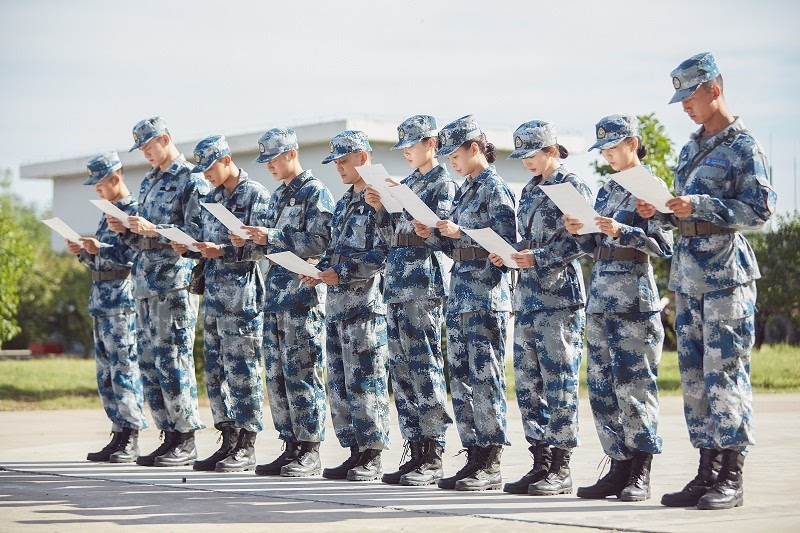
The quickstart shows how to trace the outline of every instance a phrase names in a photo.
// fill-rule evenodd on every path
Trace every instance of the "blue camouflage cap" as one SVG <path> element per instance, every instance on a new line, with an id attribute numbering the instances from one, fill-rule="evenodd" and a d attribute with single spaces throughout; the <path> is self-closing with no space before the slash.
<path id="1" fill-rule="evenodd" d="M 522 124 L 514 131 L 514 142 L 515 150 L 509 155 L 507 159 L 526 159 L 534 156 L 545 147 L 552 146 L 557 144 L 557 137 L 554 124 L 544 121 L 538 120 L 534 120 Z"/>
<path id="2" fill-rule="evenodd" d="M 324 164 L 330 163 L 351 153 L 358 152 L 373 152 L 367 136 L 364 132 L 352 130 L 347 130 L 333 137 L 330 144 L 330 154 L 321 162 Z"/>
<path id="3" fill-rule="evenodd" d="M 100 182 L 112 172 L 121 168 L 122 164 L 116 151 L 99 155 L 89 160 L 87 164 L 88 178 L 82 185 L 93 185 Z"/>
<path id="4" fill-rule="evenodd" d="M 704 52 L 691 57 L 683 62 L 675 69 L 671 73 L 673 85 L 676 91 L 669 103 L 669 104 L 680 102 L 689 97 L 697 90 L 702 83 L 714 79 L 720 74 L 713 56 L 710 52 Z"/>
<path id="5" fill-rule="evenodd" d="M 262 163 L 269 162 L 282 153 L 298 148 L 297 138 L 294 130 L 285 128 L 274 128 L 269 130 L 260 137 L 258 142 L 259 152 L 259 156 L 252 162 L 257 163 Z"/>
<path id="6" fill-rule="evenodd" d="M 627 138 L 632 137 L 637 137 L 639 134 L 639 122 L 637 116 L 626 114 L 615 114 L 602 118 L 596 125 L 596 142 L 590 147 L 588 151 L 596 149 L 601 150 L 614 147 Z"/>
<path id="7" fill-rule="evenodd" d="M 199 142 L 194 149 L 194 158 L 196 163 L 195 167 L 190 171 L 193 173 L 201 173 L 206 171 L 218 160 L 222 157 L 231 153 L 228 143 L 224 135 L 212 135 Z"/>
<path id="8" fill-rule="evenodd" d="M 474 115 L 467 115 L 448 124 L 439 131 L 439 141 L 442 147 L 437 151 L 436 156 L 447 156 L 451 154 L 455 151 L 464 143 L 479 136 L 483 133 L 478 124 Z"/>
<path id="9" fill-rule="evenodd" d="M 403 149 L 413 146 L 421 140 L 428 137 L 437 137 L 438 133 L 435 118 L 427 115 L 414 115 L 401 123 L 397 128 L 399 141 L 390 149 Z"/>
<path id="10" fill-rule="evenodd" d="M 154 137 L 164 134 L 169 134 L 166 123 L 163 117 L 157 116 L 140 121 L 134 126 L 132 134 L 135 143 L 129 151 L 129 153 L 141 147 Z"/>

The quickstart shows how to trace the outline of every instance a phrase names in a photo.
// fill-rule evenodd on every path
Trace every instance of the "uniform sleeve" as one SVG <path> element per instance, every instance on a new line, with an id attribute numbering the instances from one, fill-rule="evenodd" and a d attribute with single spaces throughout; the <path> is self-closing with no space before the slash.
<path id="1" fill-rule="evenodd" d="M 390 213 L 383 207 L 375 213 L 375 220 L 376 228 L 384 243 L 390 246 L 395 230 L 395 221 L 398 216 L 402 216 L 402 213 Z"/>
<path id="2" fill-rule="evenodd" d="M 565 268 L 568 263 L 584 254 L 583 250 L 576 239 L 566 230 L 564 220 L 560 216 L 556 220 L 556 229 L 555 236 L 549 244 L 533 250 L 534 266 L 539 277 L 543 278 L 552 273 Z M 587 202 L 593 204 L 591 191 L 583 181 L 574 179 L 568 181 L 575 186 Z"/>
<path id="3" fill-rule="evenodd" d="M 632 248 L 646 253 L 650 256 L 656 258 L 665 259 L 671 257 L 673 253 L 673 235 L 672 231 L 668 226 L 661 224 L 653 218 L 645 220 L 637 216 L 637 218 L 645 228 L 638 226 L 620 225 L 620 236 L 616 239 L 611 240 L 621 247 Z"/>
<path id="4" fill-rule="evenodd" d="M 326 249 L 330 240 L 331 232 L 331 222 L 333 214 L 333 200 L 329 191 L 325 188 L 319 186 L 307 199 L 305 216 L 306 218 L 305 231 L 296 231 L 288 227 L 282 229 L 268 228 L 266 253 L 276 253 L 284 251 L 291 251 L 301 258 L 306 259 L 316 257 L 322 254 Z"/>
<path id="5" fill-rule="evenodd" d="M 202 233 L 201 231 L 202 223 L 202 207 L 200 204 L 211 189 L 205 180 L 194 175 L 190 175 L 184 188 L 181 194 L 181 200 L 183 212 L 183 219 L 180 224 L 158 224 L 157 228 L 177 227 L 194 239 L 200 241 Z M 158 236 L 159 242 L 166 243 L 170 241 L 162 236 Z"/>
<path id="6" fill-rule="evenodd" d="M 429 205 L 441 220 L 449 220 L 450 218 L 456 191 L 456 184 L 453 180 L 449 179 L 444 181 L 437 191 L 434 197 L 436 205 Z M 434 228 L 433 232 L 426 242 L 430 248 L 452 255 L 454 239 L 442 237 L 438 229 Z"/>
<path id="7" fill-rule="evenodd" d="M 692 217 L 699 220 L 707 221 L 719 226 L 738 230 L 761 229 L 771 217 L 775 209 L 777 198 L 767 179 L 767 160 L 754 141 L 748 139 L 748 143 L 744 148 L 745 153 L 737 159 L 732 168 L 735 184 L 736 198 L 728 199 L 717 198 L 709 195 L 691 195 Z"/>
<path id="8" fill-rule="evenodd" d="M 86 250 L 82 250 L 77 256 L 79 262 L 83 264 L 91 270 L 96 270 L 95 263 L 95 255 L 89 254 Z"/>
<path id="9" fill-rule="evenodd" d="M 339 277 L 339 283 L 345 283 L 369 279 L 379 273 L 384 269 L 386 258 L 388 254 L 388 246 L 382 239 L 378 231 L 373 227 L 372 236 L 372 248 L 365 253 L 348 259 L 337 265 L 333 266 Z"/>

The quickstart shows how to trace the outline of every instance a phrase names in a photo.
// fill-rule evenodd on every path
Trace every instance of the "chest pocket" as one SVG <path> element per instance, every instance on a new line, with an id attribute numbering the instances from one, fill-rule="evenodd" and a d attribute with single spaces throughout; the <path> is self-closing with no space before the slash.
<path id="1" fill-rule="evenodd" d="M 180 212 L 182 211 L 179 207 L 180 194 L 177 185 L 173 183 L 156 185 L 157 189 L 154 195 L 154 205 L 150 208 L 157 210 L 162 219 L 166 218 L 170 220 L 180 219 Z"/>
<path id="2" fill-rule="evenodd" d="M 729 175 L 729 169 L 721 168 L 713 165 L 701 164 L 696 169 L 691 176 L 687 187 L 689 194 L 707 194 L 720 197 L 726 197 L 733 193 L 735 185 Z"/>
<path id="3" fill-rule="evenodd" d="M 303 207 L 299 205 L 293 206 L 286 206 L 281 213 L 276 225 L 277 228 L 282 229 L 287 227 L 298 231 L 302 230 L 303 222 L 302 218 L 303 212 Z"/>
<path id="4" fill-rule="evenodd" d="M 343 231 L 342 244 L 351 248 L 362 250 L 366 250 L 369 225 L 369 215 L 360 215 L 354 214 L 349 217 L 345 224 Z"/>

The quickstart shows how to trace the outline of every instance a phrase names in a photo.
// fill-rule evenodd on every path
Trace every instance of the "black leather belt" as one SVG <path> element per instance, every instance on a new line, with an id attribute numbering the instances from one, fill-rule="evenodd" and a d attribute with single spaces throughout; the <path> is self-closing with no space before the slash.
<path id="1" fill-rule="evenodd" d="M 470 247 L 466 248 L 453 249 L 453 262 L 459 262 L 482 259 L 488 258 L 489 252 L 482 248 L 474 247 Z"/>
<path id="2" fill-rule="evenodd" d="M 138 241 L 137 246 L 139 250 L 166 249 L 171 249 L 171 245 L 166 243 L 159 242 L 157 238 L 142 237 Z"/>
<path id="3" fill-rule="evenodd" d="M 734 229 L 721 227 L 709 222 L 692 222 L 678 221 L 678 230 L 681 236 L 688 237 L 702 236 L 722 234 L 731 234 L 737 232 Z"/>
<path id="4" fill-rule="evenodd" d="M 530 240 L 523 240 L 518 243 L 520 246 L 519 250 L 529 249 L 533 249 L 538 248 L 544 246 L 544 243 L 540 243 Z"/>
<path id="5" fill-rule="evenodd" d="M 630 261 L 648 263 L 649 261 L 649 256 L 644 252 L 630 248 L 619 248 L 597 247 L 594 252 L 594 261 Z"/>
<path id="6" fill-rule="evenodd" d="M 91 271 L 93 282 L 113 280 L 120 280 L 129 279 L 131 274 L 131 270 L 116 270 L 112 271 Z"/>
<path id="7" fill-rule="evenodd" d="M 415 234 L 401 234 L 393 236 L 391 246 L 394 247 L 423 246 L 428 246 L 424 239 Z"/>

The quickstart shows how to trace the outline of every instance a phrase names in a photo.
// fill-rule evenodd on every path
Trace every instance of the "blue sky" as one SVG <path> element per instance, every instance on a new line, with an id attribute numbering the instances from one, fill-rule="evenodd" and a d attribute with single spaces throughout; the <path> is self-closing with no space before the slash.
<path id="1" fill-rule="evenodd" d="M 105 1 L 0 1 L 0 167 L 18 168 L 20 164 L 85 155 L 129 145 L 131 126 L 143 117 L 163 114 L 178 141 L 218 132 L 232 134 L 348 116 L 367 116 L 399 121 L 415 113 L 434 114 L 441 124 L 471 112 L 486 126 L 510 128 L 532 119 L 553 120 L 561 131 L 592 138 L 596 120 L 611 113 L 655 113 L 679 147 L 695 128 L 678 105 L 666 106 L 673 91 L 669 72 L 683 59 L 701 51 L 712 51 L 724 76 L 729 105 L 759 139 L 771 158 L 780 211 L 795 209 L 793 163 L 800 146 L 800 67 L 800 3 L 788 1 L 668 2 L 493 2 L 371 1 L 309 2 Z M 53 196 L 49 182 L 16 180 L 13 189 L 25 199 L 47 205 Z M 572 168 L 593 183 L 587 167 L 595 156 L 570 158 Z"/>

